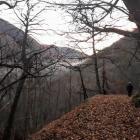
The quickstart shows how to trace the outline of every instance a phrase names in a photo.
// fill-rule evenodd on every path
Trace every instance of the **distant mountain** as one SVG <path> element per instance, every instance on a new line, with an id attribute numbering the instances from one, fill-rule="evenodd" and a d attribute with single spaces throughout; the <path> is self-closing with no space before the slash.
<path id="1" fill-rule="evenodd" d="M 73 58 L 76 62 L 76 59 L 81 59 L 86 57 L 86 55 L 74 49 L 73 49 L 66 47 L 58 47 L 53 45 L 43 45 L 32 37 L 30 36 L 29 35 L 27 41 L 28 39 L 27 53 L 35 52 L 39 52 L 41 50 L 46 50 L 41 57 L 44 57 L 48 59 L 50 58 L 52 59 L 56 59 L 61 56 L 62 56 L 63 59 L 67 59 L 72 60 Z M 20 53 L 21 49 L 20 45 L 21 45 L 24 34 L 23 30 L 18 28 L 7 21 L 0 19 L 0 41 L 1 46 L 5 45 L 7 46 L 7 50 L 3 53 L 5 53 L 9 56 L 16 55 Z M 18 56 L 20 57 L 19 54 Z M 47 42 L 45 43 L 47 44 Z"/>
<path id="2" fill-rule="evenodd" d="M 24 33 L 23 31 L 12 24 L 5 20 L 0 18 L 0 29 L 1 33 L 2 33 L 14 38 L 16 40 L 18 40 L 23 39 Z"/>
<path id="3" fill-rule="evenodd" d="M 47 58 L 52 57 L 50 58 L 55 59 L 61 57 L 63 57 L 61 58 L 69 62 L 78 62 L 86 59 L 87 57 L 84 53 L 80 52 L 79 51 L 72 48 L 64 47 L 60 47 L 53 45 L 48 45 L 50 46 L 46 45 L 43 45 L 44 47 L 49 48 L 47 52 L 46 50 L 46 57 L 49 57 Z"/>
<path id="4" fill-rule="evenodd" d="M 100 77 L 101 85 L 102 87 L 102 81 L 103 63 L 103 59 L 104 61 L 106 81 L 106 87 L 107 93 L 116 93 L 114 94 L 121 93 L 123 90 L 123 93 L 127 93 L 126 90 L 126 86 L 129 81 L 131 81 L 134 86 L 135 90 L 137 90 L 138 86 L 140 71 L 139 72 L 140 66 L 140 50 L 138 46 L 137 45 L 137 41 L 131 38 L 124 37 L 110 46 L 102 50 L 97 53 L 98 61 L 98 66 Z M 82 63 L 79 66 L 81 70 L 85 86 L 87 88 L 87 92 L 90 96 L 94 95 L 97 91 L 96 78 L 94 64 L 94 56 L 92 57 L 88 58 Z M 69 90 L 71 85 L 72 89 L 72 91 L 71 89 L 72 94 L 81 93 L 82 91 L 80 76 L 78 71 L 69 70 L 64 76 L 65 77 L 61 77 L 62 81 L 60 82 L 62 87 L 65 85 L 66 87 L 65 86 L 61 92 L 61 95 L 62 94 L 69 94 L 67 90 L 68 88 Z M 57 83 L 53 82 L 53 87 L 51 88 L 57 89 L 58 85 L 58 81 L 55 82 Z M 71 76 L 71 84 L 69 83 L 69 79 Z M 66 92 L 64 93 L 62 93 L 62 92 Z"/>

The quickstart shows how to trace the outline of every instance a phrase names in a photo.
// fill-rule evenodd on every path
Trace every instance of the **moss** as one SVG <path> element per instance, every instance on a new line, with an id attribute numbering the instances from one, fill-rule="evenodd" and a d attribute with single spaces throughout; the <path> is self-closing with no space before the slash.
<path id="1" fill-rule="evenodd" d="M 132 96 L 132 101 L 137 109 L 138 108 L 140 107 L 140 94 L 136 93 Z"/>

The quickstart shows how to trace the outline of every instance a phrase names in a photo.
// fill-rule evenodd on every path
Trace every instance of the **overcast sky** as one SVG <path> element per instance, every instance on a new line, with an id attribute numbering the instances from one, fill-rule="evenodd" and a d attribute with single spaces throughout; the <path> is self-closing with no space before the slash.
<path id="1" fill-rule="evenodd" d="M 40 25 L 36 26 L 31 26 L 35 29 L 44 29 L 42 30 L 33 30 L 31 31 L 35 38 L 41 42 L 41 43 L 49 45 L 50 44 L 55 44 L 59 46 L 65 46 L 66 44 L 68 45 L 65 40 L 69 40 L 65 37 L 67 36 L 56 35 L 54 31 L 51 30 L 53 30 L 57 31 L 59 33 L 60 33 L 59 31 L 67 31 L 71 28 L 73 28 L 75 27 L 71 25 L 66 22 L 70 22 L 72 18 L 66 14 L 61 9 L 57 9 L 56 11 L 51 10 L 47 10 L 43 12 L 42 13 L 39 17 L 38 20 L 43 20 Z M 20 28 L 22 28 L 21 22 L 19 20 L 15 14 L 13 10 L 9 10 L 6 6 L 1 6 L 1 18 L 2 18 L 8 21 L 16 26 Z M 121 37 L 122 36 L 114 35 L 113 36 L 106 38 L 107 39 L 103 42 L 101 42 L 96 45 L 96 48 L 101 49 L 105 47 L 110 45 Z M 129 29 L 131 30 L 136 27 L 135 26 L 133 23 L 129 23 L 127 19 L 125 18 L 124 18 L 117 22 L 118 27 L 119 26 L 123 26 L 123 29 Z M 30 13 L 34 15 L 38 11 L 44 7 L 44 4 L 41 4 L 32 11 Z M 91 50 L 88 49 L 83 51 L 89 54 L 92 54 L 92 50 Z M 23 11 L 26 11 L 26 9 L 23 4 L 22 2 L 20 5 Z M 114 17 L 117 17 L 119 13 L 115 12 Z M 89 46 L 85 43 L 84 43 L 80 45 L 83 46 Z M 122 5 L 122 2 L 120 2 L 119 5 Z M 36 32 L 36 34 L 33 33 Z"/>

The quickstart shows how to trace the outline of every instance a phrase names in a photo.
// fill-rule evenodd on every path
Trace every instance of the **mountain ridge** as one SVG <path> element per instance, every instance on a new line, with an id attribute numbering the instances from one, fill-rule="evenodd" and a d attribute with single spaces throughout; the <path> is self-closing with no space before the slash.
<path id="1" fill-rule="evenodd" d="M 76 57 L 77 60 L 79 56 L 80 57 L 84 57 L 85 59 L 86 55 L 85 54 L 79 51 L 72 48 L 66 47 L 61 47 L 53 45 L 47 45 L 47 41 L 46 44 L 42 44 L 31 36 L 29 35 L 28 34 L 27 42 L 29 45 L 30 52 L 31 51 L 39 51 L 41 49 L 47 49 L 46 54 L 45 56 L 45 54 L 42 56 L 49 57 L 56 57 L 60 55 L 63 55 L 63 53 L 65 58 L 67 53 L 69 56 L 70 57 Z M 15 48 L 16 46 L 16 50 L 21 50 L 19 49 L 21 44 L 19 43 L 22 43 L 22 40 L 24 36 L 24 31 L 20 29 L 12 24 L 5 20 L 0 18 L 0 29 L 1 39 L 5 38 L 7 38 L 2 35 L 6 35 L 10 37 L 11 39 L 7 42 L 11 45 L 10 46 L 14 45 Z M 15 49 L 11 47 L 11 49 L 12 49 L 14 50 Z M 53 55 L 53 51 L 55 51 L 54 53 Z M 7 41 L 6 39 L 5 43 Z M 49 55 L 51 56 L 46 56 Z"/>

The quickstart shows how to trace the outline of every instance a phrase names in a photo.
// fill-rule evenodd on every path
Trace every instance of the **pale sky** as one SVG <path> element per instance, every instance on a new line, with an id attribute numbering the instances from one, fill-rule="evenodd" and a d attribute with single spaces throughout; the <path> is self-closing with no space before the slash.
<path id="1" fill-rule="evenodd" d="M 60 31 L 70 31 L 68 30 L 75 27 L 70 25 L 66 23 L 69 21 L 71 21 L 71 18 L 61 10 L 59 9 L 55 10 L 57 11 L 48 10 L 42 13 L 39 18 L 45 20 L 38 26 L 33 26 L 34 29 L 44 29 L 42 30 L 31 31 L 33 32 L 31 33 L 35 32 L 38 34 L 33 34 L 36 39 L 40 42 L 44 44 L 50 45 L 51 44 L 56 44 L 57 46 L 61 46 L 70 47 L 68 46 L 72 43 L 67 42 L 68 38 L 67 39 L 65 35 L 61 36 L 62 35 L 57 35 L 52 31 L 51 31 L 52 29 L 60 33 Z M 21 26 L 17 17 L 14 13 L 13 10 L 7 10 L 7 7 L 5 6 L 1 6 L 1 9 L 6 9 L 0 11 L 1 17 L 2 18 L 8 21 L 18 27 L 21 28 Z M 108 37 L 103 41 L 96 44 L 96 48 L 99 49 L 109 46 L 114 42 L 118 40 L 121 36 L 115 34 Z M 121 18 L 123 19 L 117 21 L 116 25 L 119 26 L 120 29 L 127 29 L 132 30 L 135 28 L 135 24 L 132 23 L 128 21 L 126 17 Z M 33 12 L 30 14 L 35 14 L 41 7 L 42 9 L 44 5 L 39 5 L 34 11 L 30 11 Z M 92 49 L 88 49 L 86 50 L 82 50 L 86 53 L 91 55 L 92 53 Z M 85 47 L 83 48 L 90 46 L 89 43 L 87 46 L 87 43 L 82 43 L 81 42 L 80 47 Z M 114 17 L 118 17 L 119 13 L 116 12 L 116 16 L 114 13 Z M 119 5 L 122 5 L 122 2 L 120 2 Z M 24 6 L 22 6 L 23 9 L 21 10 L 24 10 Z M 106 21 L 106 23 L 109 22 L 111 21 Z M 123 16 L 125 15 L 121 15 L 119 16 Z"/>

